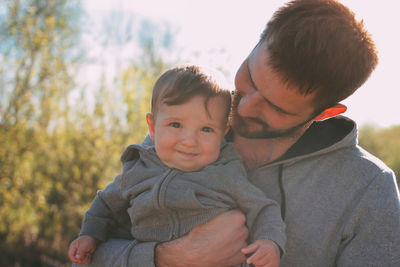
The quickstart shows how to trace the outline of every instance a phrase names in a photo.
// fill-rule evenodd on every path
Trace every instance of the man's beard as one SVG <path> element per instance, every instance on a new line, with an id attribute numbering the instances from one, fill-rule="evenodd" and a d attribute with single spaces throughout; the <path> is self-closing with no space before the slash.
<path id="1" fill-rule="evenodd" d="M 262 139 L 277 138 L 283 138 L 292 137 L 296 134 L 298 130 L 311 121 L 311 119 L 305 121 L 287 129 L 279 130 L 274 130 L 265 122 L 257 118 L 247 117 L 246 120 L 242 117 L 238 114 L 237 109 L 240 102 L 241 96 L 240 92 L 236 90 L 233 98 L 232 107 L 232 113 L 231 117 L 232 121 L 231 123 L 236 135 L 237 134 L 246 138 Z M 255 126 L 254 128 L 246 122 L 248 120 L 252 121 Z"/>

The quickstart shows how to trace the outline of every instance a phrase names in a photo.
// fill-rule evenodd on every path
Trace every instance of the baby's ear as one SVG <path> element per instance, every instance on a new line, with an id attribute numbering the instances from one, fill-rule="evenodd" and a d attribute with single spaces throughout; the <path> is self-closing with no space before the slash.
<path id="1" fill-rule="evenodd" d="M 146 115 L 146 119 L 148 127 L 149 134 L 152 140 L 154 141 L 155 127 L 155 119 L 152 113 L 147 113 Z"/>

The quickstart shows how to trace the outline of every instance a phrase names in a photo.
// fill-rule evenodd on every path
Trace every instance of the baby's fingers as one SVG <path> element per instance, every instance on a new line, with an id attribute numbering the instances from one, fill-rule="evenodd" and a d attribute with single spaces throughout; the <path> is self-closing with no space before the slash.
<path id="1" fill-rule="evenodd" d="M 91 261 L 91 255 L 89 254 L 85 254 L 87 255 L 83 255 L 85 256 L 81 259 L 79 264 L 84 265 L 86 265 L 90 263 Z"/>
<path id="2" fill-rule="evenodd" d="M 261 250 L 259 249 L 251 256 L 246 260 L 247 264 L 251 264 L 251 263 L 258 267 L 259 266 L 267 266 L 268 262 L 269 264 L 268 252 L 265 250 Z"/>
<path id="3" fill-rule="evenodd" d="M 253 243 L 246 247 L 241 249 L 241 252 L 244 254 L 248 254 L 252 253 L 258 249 L 259 247 L 259 245 L 255 243 Z"/>
<path id="4" fill-rule="evenodd" d="M 77 259 L 78 260 L 76 256 L 78 248 L 74 243 L 72 243 L 69 248 L 68 251 L 68 256 L 71 261 L 77 263 Z"/>

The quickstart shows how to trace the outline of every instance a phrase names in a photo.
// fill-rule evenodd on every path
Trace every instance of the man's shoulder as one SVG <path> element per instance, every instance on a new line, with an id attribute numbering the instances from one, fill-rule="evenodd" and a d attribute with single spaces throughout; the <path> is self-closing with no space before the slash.
<path id="1" fill-rule="evenodd" d="M 335 166 L 330 170 L 337 172 L 342 179 L 346 179 L 349 183 L 359 184 L 357 185 L 363 187 L 375 182 L 392 184 L 395 179 L 394 173 L 384 162 L 361 147 L 357 145 L 356 146 L 350 147 L 335 151 L 330 154 L 326 155 L 325 160 L 336 162 L 330 166 Z"/>
<path id="2" fill-rule="evenodd" d="M 361 147 L 357 145 L 357 151 L 358 149 L 359 153 L 356 159 L 357 164 L 362 167 L 368 175 L 373 177 L 376 179 L 384 177 L 389 177 L 390 181 L 392 176 L 395 181 L 395 175 L 392 169 L 385 164 L 382 160 L 370 153 Z"/>
<path id="3" fill-rule="evenodd" d="M 364 149 L 358 145 L 346 149 L 338 153 L 348 161 L 348 163 L 356 168 L 364 170 L 372 174 L 377 173 L 388 172 L 392 172 L 392 170 L 380 159 Z"/>

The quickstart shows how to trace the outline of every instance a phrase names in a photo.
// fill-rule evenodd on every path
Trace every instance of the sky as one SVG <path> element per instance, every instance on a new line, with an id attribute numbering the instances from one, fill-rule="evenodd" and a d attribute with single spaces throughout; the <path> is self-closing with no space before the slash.
<path id="1" fill-rule="evenodd" d="M 278 0 L 205 0 L 199 1 L 181 0 L 82 0 L 82 4 L 91 18 L 115 10 L 138 15 L 146 19 L 160 24 L 170 25 L 174 30 L 174 40 L 175 48 L 179 50 L 183 61 L 223 69 L 227 76 L 228 81 L 233 87 L 233 80 L 237 69 L 255 45 L 265 25 L 275 10 L 288 1 Z M 400 86 L 397 78 L 400 73 L 400 37 L 399 33 L 400 21 L 398 10 L 400 10 L 400 1 L 396 0 L 365 1 L 361 0 L 340 0 L 355 12 L 357 19 L 363 19 L 365 26 L 371 34 L 376 43 L 379 54 L 379 64 L 367 82 L 351 96 L 342 102 L 349 107 L 345 114 L 353 119 L 360 125 L 371 124 L 381 127 L 389 127 L 395 125 L 400 125 L 400 112 L 398 107 L 400 103 Z"/>

